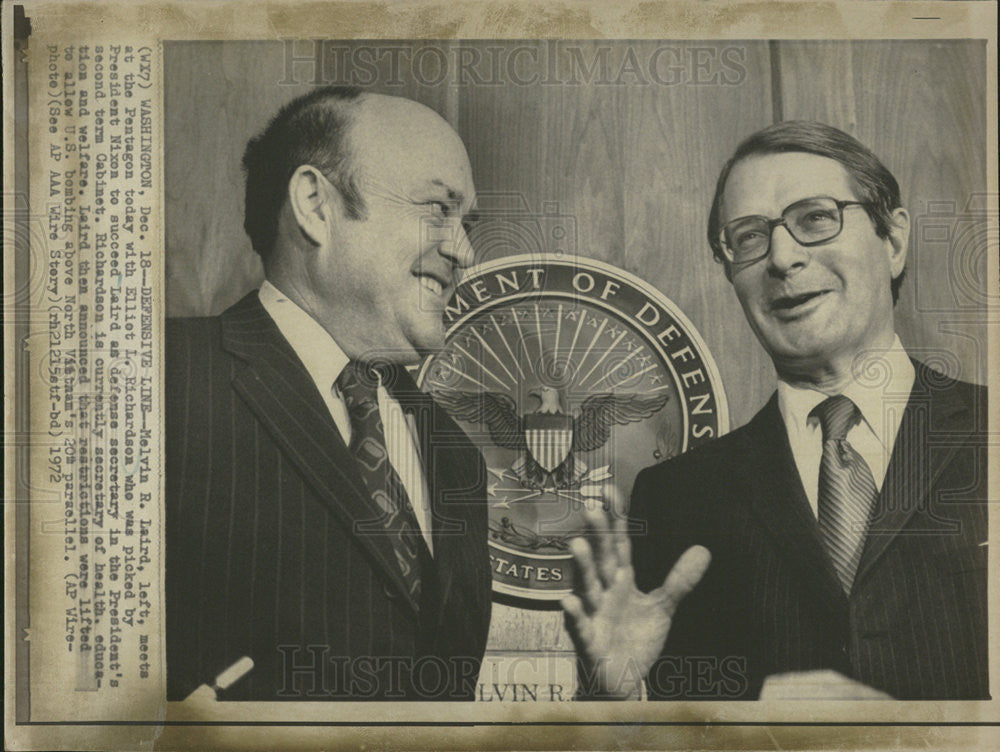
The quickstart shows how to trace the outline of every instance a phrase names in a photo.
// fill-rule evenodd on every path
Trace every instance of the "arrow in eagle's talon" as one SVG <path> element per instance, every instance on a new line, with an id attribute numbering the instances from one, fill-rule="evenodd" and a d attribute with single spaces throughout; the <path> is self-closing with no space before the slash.
<path id="1" fill-rule="evenodd" d="M 524 501 L 529 500 L 541 495 L 543 493 L 540 491 L 534 491 L 520 498 L 514 499 L 509 503 L 515 503 Z"/>
<path id="2" fill-rule="evenodd" d="M 499 469 L 487 466 L 488 472 L 496 476 L 498 480 L 504 480 L 507 476 L 509 472 L 507 468 L 503 468 Z M 510 478 L 516 480 L 516 476 L 511 475 Z"/>
<path id="3" fill-rule="evenodd" d="M 495 484 L 489 488 L 489 492 L 493 495 L 499 494 L 522 493 L 527 494 L 525 498 L 538 496 L 542 494 L 544 490 L 530 489 L 526 489 L 519 487 L 510 488 L 504 487 L 499 487 Z"/>
<path id="4" fill-rule="evenodd" d="M 612 473 L 610 471 L 610 465 L 606 465 L 601 467 L 590 470 L 582 476 L 580 480 L 586 482 L 595 482 L 612 477 Z"/>

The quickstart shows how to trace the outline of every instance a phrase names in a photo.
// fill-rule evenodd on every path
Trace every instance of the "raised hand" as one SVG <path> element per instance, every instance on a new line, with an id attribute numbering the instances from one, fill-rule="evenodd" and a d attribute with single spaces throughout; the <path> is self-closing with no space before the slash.
<path id="1" fill-rule="evenodd" d="M 611 699 L 639 699 L 643 679 L 663 648 L 678 604 L 700 581 L 712 559 L 709 551 L 701 546 L 693 546 L 683 553 L 660 586 L 649 593 L 643 593 L 636 587 L 626 520 L 617 517 L 612 525 L 602 511 L 590 511 L 585 514 L 593 545 L 583 538 L 572 538 L 570 547 L 580 575 L 573 594 L 562 600 L 567 629 L 577 651 L 579 680 L 582 696 Z"/>

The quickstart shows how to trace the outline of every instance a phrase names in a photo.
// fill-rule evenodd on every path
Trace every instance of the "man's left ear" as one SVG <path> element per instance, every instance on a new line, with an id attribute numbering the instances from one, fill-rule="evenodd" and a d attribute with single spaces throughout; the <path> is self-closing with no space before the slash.
<path id="1" fill-rule="evenodd" d="M 314 245 L 319 245 L 326 236 L 332 214 L 329 199 L 331 185 L 317 168 L 307 164 L 299 166 L 291 176 L 288 187 L 288 203 L 300 231 Z"/>
<path id="2" fill-rule="evenodd" d="M 904 269 L 908 249 L 910 228 L 910 220 L 908 212 L 902 208 L 898 208 L 893 211 L 889 225 L 889 234 L 886 240 L 886 246 L 889 257 L 891 276 L 894 280 Z"/>

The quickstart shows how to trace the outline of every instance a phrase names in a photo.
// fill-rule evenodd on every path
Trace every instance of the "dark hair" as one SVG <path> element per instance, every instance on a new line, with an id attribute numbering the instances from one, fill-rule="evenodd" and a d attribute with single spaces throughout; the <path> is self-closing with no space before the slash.
<path id="1" fill-rule="evenodd" d="M 823 123 L 812 121 L 785 121 L 774 124 L 756 132 L 740 143 L 733 155 L 724 165 L 718 179 L 708 222 L 708 239 L 716 260 L 726 262 L 719 239 L 721 207 L 725 186 L 732 169 L 740 161 L 753 155 L 795 152 L 803 152 L 833 159 L 844 166 L 851 178 L 855 192 L 875 226 L 876 235 L 883 239 L 888 237 L 893 223 L 892 213 L 901 206 L 899 186 L 893 175 L 872 151 L 849 134 Z M 904 275 L 901 271 L 891 282 L 893 304 L 897 301 Z"/>
<path id="2" fill-rule="evenodd" d="M 246 176 L 244 225 L 254 249 L 266 263 L 275 243 L 279 215 L 286 199 L 289 180 L 297 168 L 307 164 L 317 168 L 343 196 L 346 215 L 357 220 L 364 215 L 365 205 L 356 184 L 347 136 L 352 120 L 354 106 L 364 93 L 358 87 L 326 86 L 312 91 L 289 102 L 273 117 L 263 132 L 250 140 L 244 153 L 242 163 Z"/>

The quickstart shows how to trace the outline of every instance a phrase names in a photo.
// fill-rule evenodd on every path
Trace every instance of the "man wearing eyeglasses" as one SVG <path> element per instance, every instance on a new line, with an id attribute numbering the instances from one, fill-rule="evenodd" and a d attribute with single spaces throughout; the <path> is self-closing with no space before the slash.
<path id="1" fill-rule="evenodd" d="M 910 223 L 894 177 L 871 151 L 846 133 L 816 122 L 784 122 L 755 133 L 743 142 L 721 172 L 709 220 L 708 239 L 743 307 L 748 322 L 775 365 L 779 386 L 769 402 L 746 426 L 637 476 L 630 509 L 632 541 L 625 536 L 626 524 L 594 516 L 594 549 L 581 538 L 571 544 L 582 573 L 580 591 L 566 600 L 567 624 L 577 644 L 583 689 L 598 696 L 679 699 L 752 699 L 760 696 L 925 699 L 988 699 L 986 572 L 986 389 L 949 378 L 908 357 L 895 331 L 893 314 L 906 259 Z"/>

